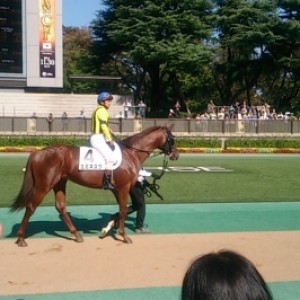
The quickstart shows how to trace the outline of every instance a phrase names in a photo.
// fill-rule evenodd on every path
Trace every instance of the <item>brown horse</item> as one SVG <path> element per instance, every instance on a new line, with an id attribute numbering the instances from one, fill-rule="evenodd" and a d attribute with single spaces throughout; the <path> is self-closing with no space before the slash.
<path id="1" fill-rule="evenodd" d="M 24 216 L 17 232 L 18 238 L 16 242 L 18 246 L 24 247 L 28 245 L 25 240 L 25 231 L 30 218 L 47 193 L 53 188 L 55 195 L 55 206 L 68 229 L 74 235 L 76 242 L 83 242 L 83 238 L 73 224 L 66 210 L 66 202 L 65 198 L 67 181 L 70 180 L 81 185 L 93 188 L 102 188 L 103 184 L 104 171 L 79 171 L 79 148 L 65 145 L 50 146 L 32 153 L 28 159 L 21 189 L 10 210 L 14 211 L 26 208 Z M 115 188 L 113 191 L 119 206 L 119 226 L 118 231 L 119 235 L 123 237 L 125 243 L 132 243 L 131 239 L 125 234 L 124 225 L 126 213 L 127 200 L 130 189 L 135 183 L 143 162 L 147 159 L 154 149 L 159 149 L 168 156 L 172 160 L 178 159 L 179 155 L 175 145 L 174 137 L 171 132 L 171 127 L 165 127 L 155 126 L 147 129 L 142 132 L 129 137 L 119 143 L 123 157 L 121 165 L 114 172 Z"/>

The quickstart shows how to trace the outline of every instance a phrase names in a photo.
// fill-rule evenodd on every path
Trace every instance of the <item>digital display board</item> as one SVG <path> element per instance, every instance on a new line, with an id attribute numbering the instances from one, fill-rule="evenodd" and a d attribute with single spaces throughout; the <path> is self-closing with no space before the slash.
<path id="1" fill-rule="evenodd" d="M 22 0 L 0 0 L 0 73 L 23 73 L 23 58 L 22 51 L 23 47 L 22 24 Z"/>

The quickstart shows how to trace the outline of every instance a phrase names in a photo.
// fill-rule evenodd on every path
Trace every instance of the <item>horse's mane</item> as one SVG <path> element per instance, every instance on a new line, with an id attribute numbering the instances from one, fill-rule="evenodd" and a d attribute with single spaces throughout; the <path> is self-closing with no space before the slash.
<path id="1" fill-rule="evenodd" d="M 136 140 L 140 139 L 146 135 L 147 135 L 162 128 L 162 126 L 154 126 L 146 129 L 141 132 L 128 137 L 123 140 L 122 143 L 123 145 L 128 146 L 132 145 Z"/>

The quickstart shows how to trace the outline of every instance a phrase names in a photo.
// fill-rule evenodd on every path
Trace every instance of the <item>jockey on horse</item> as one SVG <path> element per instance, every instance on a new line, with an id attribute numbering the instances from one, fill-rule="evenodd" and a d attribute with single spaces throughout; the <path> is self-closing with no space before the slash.
<path id="1" fill-rule="evenodd" d="M 108 109 L 110 108 L 113 97 L 110 93 L 106 92 L 102 92 L 98 95 L 97 100 L 98 105 L 92 115 L 91 123 L 92 127 L 91 129 L 93 133 L 90 138 L 90 142 L 93 148 L 94 148 L 101 153 L 105 160 L 106 164 L 106 169 L 103 184 L 104 189 L 114 189 L 113 166 L 115 162 L 112 158 L 112 153 L 115 149 L 114 143 L 110 128 L 108 126 L 108 122 L 109 116 Z"/>

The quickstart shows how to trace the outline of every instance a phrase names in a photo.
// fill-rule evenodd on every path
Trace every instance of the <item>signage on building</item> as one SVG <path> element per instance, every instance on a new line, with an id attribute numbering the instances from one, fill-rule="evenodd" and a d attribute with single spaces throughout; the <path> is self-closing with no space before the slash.
<path id="1" fill-rule="evenodd" d="M 55 57 L 55 7 L 54 0 L 39 0 L 39 38 L 40 60 L 40 77 L 45 78 L 55 78 L 56 74 L 55 73 L 55 62 L 56 64 Z"/>

